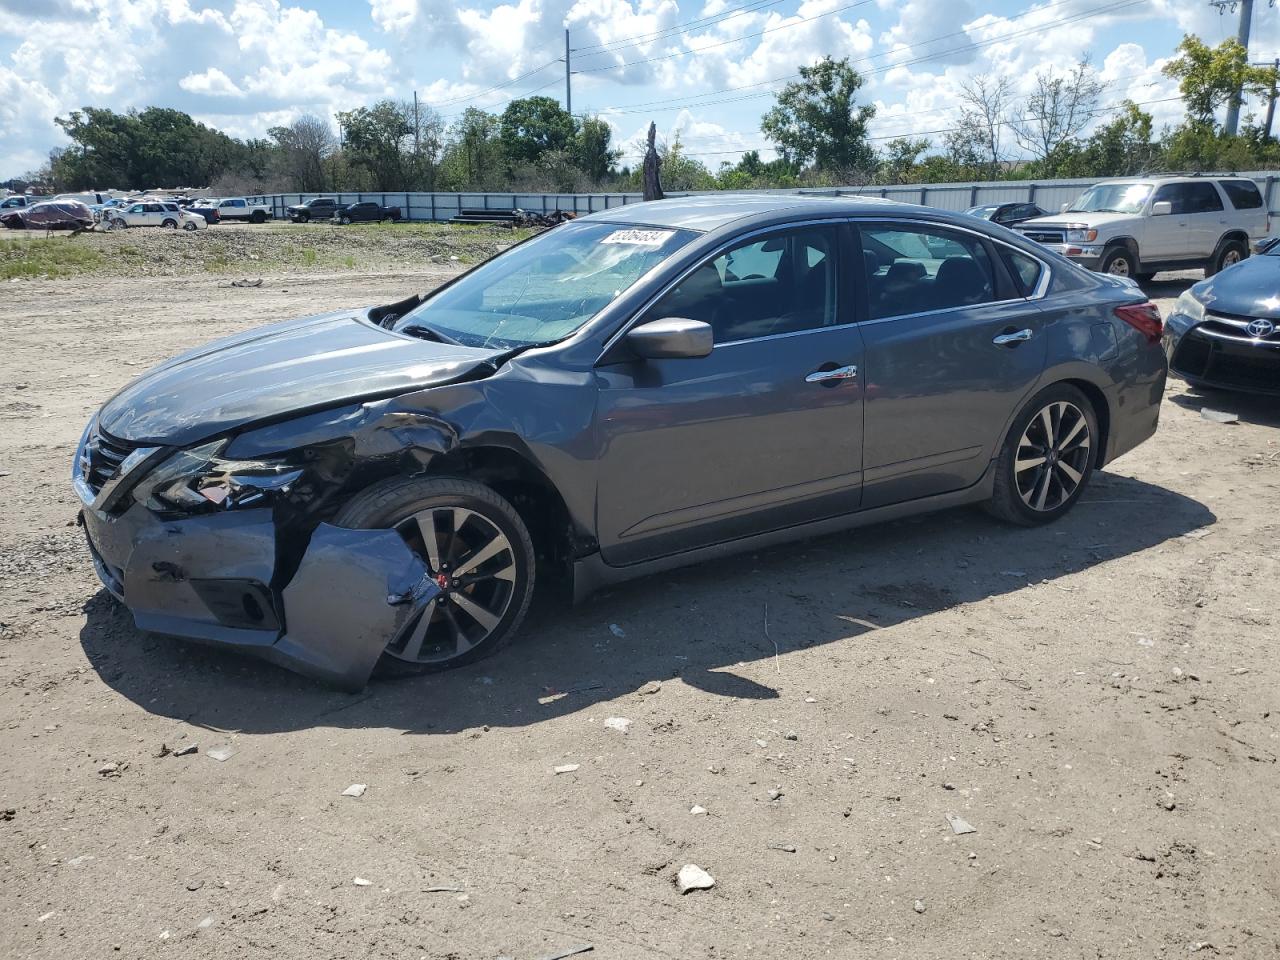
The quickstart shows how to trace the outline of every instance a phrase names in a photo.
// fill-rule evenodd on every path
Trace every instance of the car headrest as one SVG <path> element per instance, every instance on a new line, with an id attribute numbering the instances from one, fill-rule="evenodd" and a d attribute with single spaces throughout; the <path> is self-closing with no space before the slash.
<path id="1" fill-rule="evenodd" d="M 905 283 L 925 278 L 927 272 L 923 264 L 915 261 L 907 261 L 897 260 L 890 267 L 887 273 L 888 281 Z"/>

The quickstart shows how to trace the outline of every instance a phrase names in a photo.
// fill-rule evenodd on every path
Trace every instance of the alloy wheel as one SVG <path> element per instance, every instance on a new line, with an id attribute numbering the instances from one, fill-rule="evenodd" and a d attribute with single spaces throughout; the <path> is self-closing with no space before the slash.
<path id="1" fill-rule="evenodd" d="M 1112 275 L 1126 277 L 1130 275 L 1130 265 L 1128 260 L 1123 257 L 1116 257 L 1109 266 L 1107 272 Z"/>
<path id="2" fill-rule="evenodd" d="M 459 657 L 486 640 L 501 623 L 516 594 L 516 554 L 509 539 L 494 522 L 482 514 L 459 506 L 438 506 L 416 512 L 394 527 L 425 563 L 442 592 L 425 605 L 419 616 L 410 621 L 385 650 L 390 656 L 413 663 L 441 663 Z"/>
<path id="3" fill-rule="evenodd" d="M 1055 401 L 1042 408 L 1029 422 L 1020 439 L 1014 465 L 1015 481 L 1019 495 L 1027 507 L 1038 512 L 1050 512 L 1060 507 L 1073 496 L 1084 480 L 1090 457 L 1091 438 L 1088 420 L 1082 410 L 1071 402 Z"/>
<path id="4" fill-rule="evenodd" d="M 1242 258 L 1240 252 L 1236 249 L 1232 248 L 1225 251 L 1222 257 L 1221 264 L 1223 269 L 1234 265 L 1240 262 Z"/>

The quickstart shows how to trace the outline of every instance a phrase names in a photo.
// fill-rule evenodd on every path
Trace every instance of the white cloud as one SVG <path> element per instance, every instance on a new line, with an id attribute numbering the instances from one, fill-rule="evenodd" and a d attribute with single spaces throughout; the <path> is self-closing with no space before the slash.
<path id="1" fill-rule="evenodd" d="M 194 73 L 184 76 L 179 82 L 179 87 L 193 93 L 215 96 L 243 97 L 245 93 L 224 73 L 216 67 L 212 67 L 201 73 Z"/>

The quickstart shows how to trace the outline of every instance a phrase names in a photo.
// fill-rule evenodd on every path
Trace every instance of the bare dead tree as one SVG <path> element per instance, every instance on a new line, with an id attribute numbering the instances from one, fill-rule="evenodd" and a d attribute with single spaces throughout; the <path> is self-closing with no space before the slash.
<path id="1" fill-rule="evenodd" d="M 1081 59 L 1066 76 L 1054 76 L 1051 70 L 1037 74 L 1034 91 L 1027 100 L 1025 114 L 1014 118 L 1011 125 L 1015 139 L 1025 149 L 1041 160 L 1048 158 L 1061 146 L 1074 140 L 1083 132 L 1097 111 L 1097 105 L 1106 86 L 1094 74 L 1089 59 Z"/>
<path id="2" fill-rule="evenodd" d="M 993 179 L 997 176 L 1003 156 L 1003 134 L 1013 100 L 1010 80 L 987 75 L 977 75 L 961 85 L 960 96 L 961 111 L 959 127 L 969 132 L 969 139 L 980 145 L 980 154 L 988 169 L 988 178 Z"/>
<path id="3" fill-rule="evenodd" d="M 645 201 L 663 199 L 663 193 L 660 181 L 660 172 L 661 160 L 656 145 L 656 124 L 651 122 L 647 135 L 647 146 L 643 162 L 643 197 Z"/>
<path id="4" fill-rule="evenodd" d="M 327 188 L 324 162 L 338 148 L 337 140 L 328 122 L 314 115 L 303 115 L 287 126 L 273 128 L 268 132 L 281 148 L 281 172 L 292 184 L 295 189 L 305 192 L 319 191 Z"/>

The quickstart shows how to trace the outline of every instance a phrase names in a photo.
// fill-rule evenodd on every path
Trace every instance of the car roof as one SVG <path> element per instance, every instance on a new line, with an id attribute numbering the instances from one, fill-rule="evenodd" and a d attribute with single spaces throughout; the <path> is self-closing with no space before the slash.
<path id="1" fill-rule="evenodd" d="M 920 206 L 872 197 L 828 197 L 791 194 L 734 194 L 684 196 L 611 208 L 581 217 L 579 221 L 594 221 L 684 229 L 708 232 L 737 221 L 756 218 L 767 221 L 784 212 L 800 217 L 811 215 L 821 217 L 895 213 L 923 210 Z"/>

